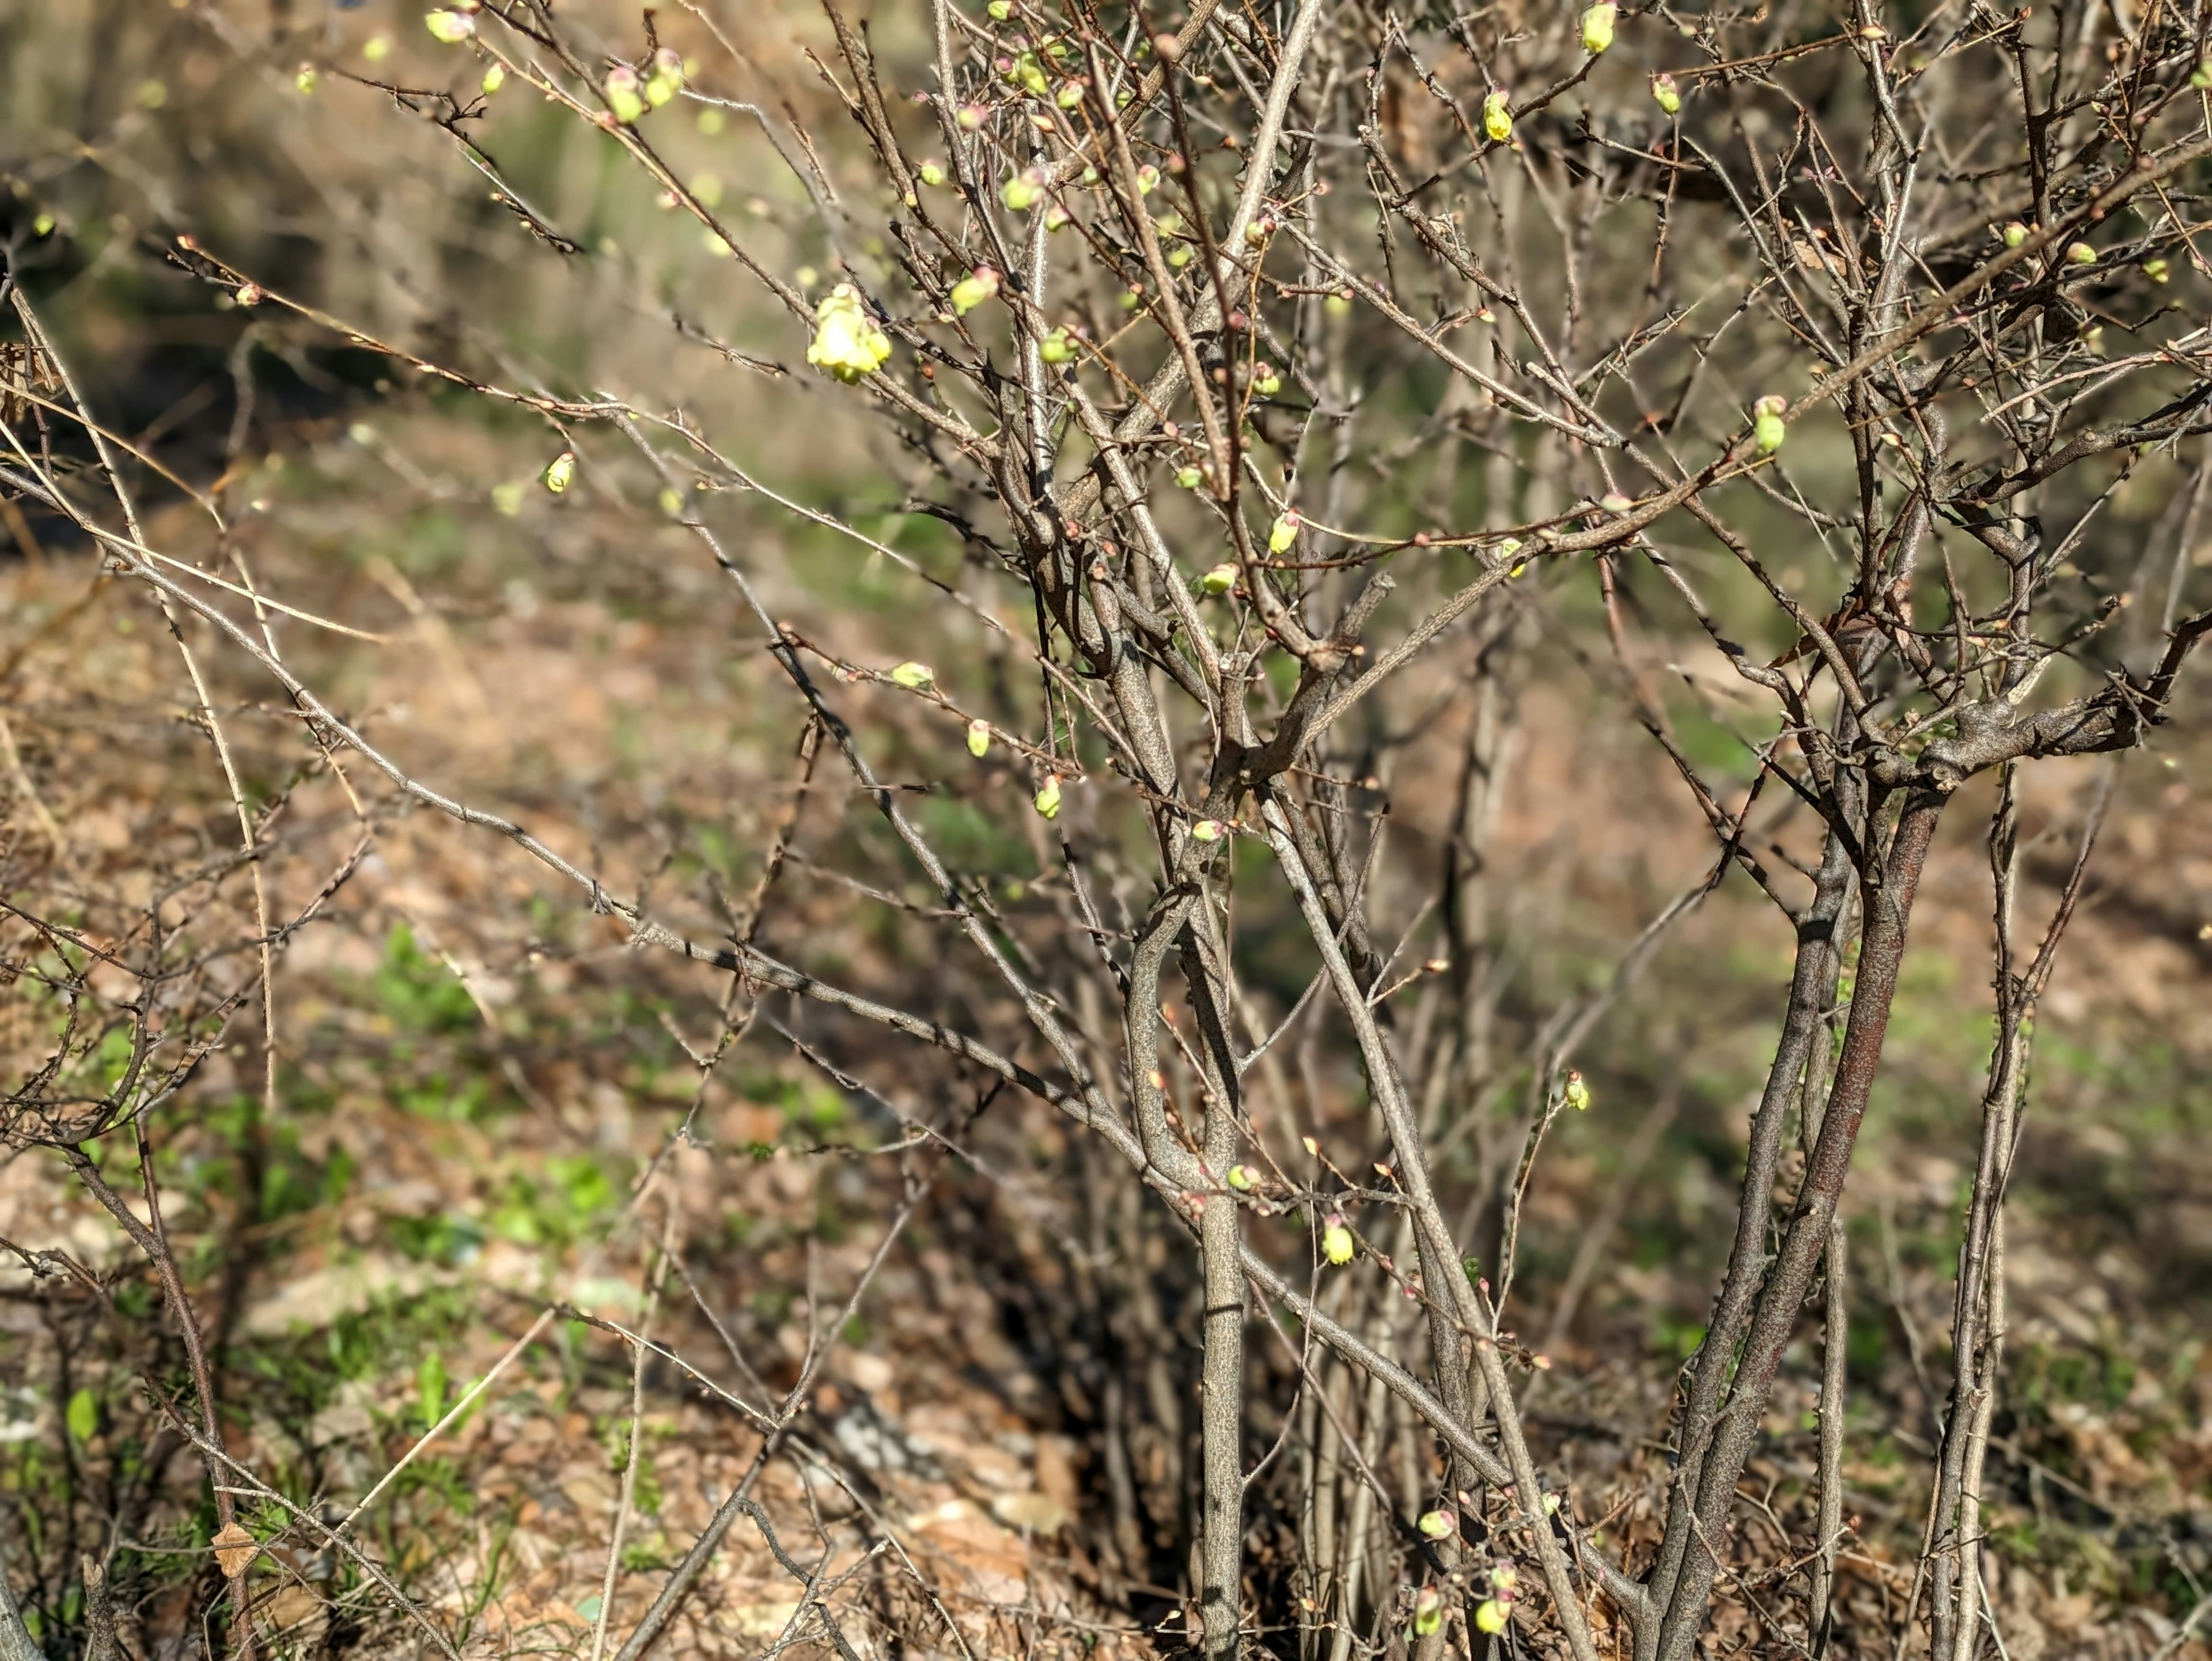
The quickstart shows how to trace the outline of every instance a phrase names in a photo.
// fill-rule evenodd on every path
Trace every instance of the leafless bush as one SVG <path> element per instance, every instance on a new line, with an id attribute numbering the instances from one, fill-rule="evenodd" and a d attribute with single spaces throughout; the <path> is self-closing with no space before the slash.
<path id="1" fill-rule="evenodd" d="M 139 492 L 162 488 L 106 436 L 12 278 L 21 325 L 0 484 L 98 538 L 111 570 L 160 597 L 228 783 L 239 846 L 225 870 L 262 857 L 274 812 L 249 807 L 198 666 L 211 655 L 256 667 L 295 712 L 316 769 L 380 777 L 376 815 L 408 800 L 507 837 L 641 944 L 731 978 L 709 1072 L 737 1033 L 808 1000 L 849 1017 L 846 1059 L 817 1056 L 842 1087 L 868 1070 L 856 1023 L 1053 1104 L 1122 1165 L 1075 1159 L 1101 1238 L 1114 1194 L 1140 1182 L 1195 1255 L 1194 1643 L 1227 1658 L 1247 1642 L 1345 1660 L 1404 1633 L 1423 1661 L 1451 1647 L 1678 1661 L 1698 1645 L 1717 1596 L 1747 1599 L 1778 1654 L 1833 1642 L 1842 1494 L 1845 1235 L 1837 1218 L 1906 954 L 1922 867 L 1946 806 L 1971 779 L 1994 773 L 1995 1043 L 1959 1267 L 1945 1428 L 1899 1642 L 1956 1661 L 1988 1649 L 1978 1506 L 2005 1335 L 2002 1204 L 2022 1108 L 2037 999 L 2090 857 L 2094 815 L 2055 916 L 2016 919 L 2015 779 L 2031 762 L 2138 745 L 2212 618 L 2185 605 L 2187 537 L 2169 572 L 2109 529 L 2117 492 L 2155 469 L 2195 515 L 2212 423 L 2194 214 L 2211 138 L 2203 13 L 1785 5 L 1750 13 L 1430 6 L 1405 15 L 1350 0 L 1177 14 L 995 0 L 987 14 L 945 1 L 879 6 L 893 33 L 922 30 L 927 62 L 888 66 L 834 3 L 836 60 L 820 65 L 863 142 L 819 144 L 787 114 L 720 94 L 716 63 L 743 60 L 744 27 L 688 5 L 599 29 L 546 0 L 489 0 L 431 12 L 436 78 L 323 67 L 452 135 L 453 163 L 489 180 L 550 263 L 580 246 L 503 172 L 482 125 L 501 101 L 537 94 L 604 133 L 786 315 L 777 348 L 881 422 L 884 496 L 956 533 L 964 557 L 951 576 L 751 474 L 709 426 L 629 388 L 549 385 L 510 371 L 465 327 L 450 350 L 386 340 L 289 293 L 216 246 L 179 238 L 173 258 L 240 303 L 289 309 L 482 398 L 520 407 L 558 432 L 548 489 L 581 470 L 657 498 L 733 584 L 800 722 L 804 776 L 842 768 L 890 830 L 862 891 L 902 906 L 951 968 L 938 985 L 836 975 L 760 941 L 781 832 L 719 939 L 681 932 L 500 812 L 444 794 L 395 745 L 374 742 L 277 647 L 276 618 L 306 618 L 235 569 L 168 558 L 142 522 Z M 1640 1529 L 1547 1476 L 1528 1430 L 1548 1365 L 1514 1307 L 1519 1220 L 1547 1129 L 1590 1101 L 1577 1050 L 1669 928 L 1732 876 L 1768 896 L 1795 934 L 1795 963 L 1702 1347 L 1681 1370 L 1668 1471 Z M 1518 697 L 1590 672 L 1608 678 L 1679 772 L 1712 834 L 1710 869 L 1619 949 L 1610 982 L 1515 1027 L 1484 870 Z M 147 904 L 129 940 L 96 946 L 25 910 L 59 1040 L 9 1098 L 9 1134 L 68 1149 L 74 1166 L 157 1263 L 184 1331 L 196 1332 L 156 1211 L 132 1212 L 83 1147 L 144 1127 L 228 1022 L 272 996 L 270 978 L 296 918 L 256 894 L 246 969 L 204 946 L 180 965 L 167 945 L 212 866 Z M 911 657 L 894 666 L 843 656 L 774 611 L 748 551 L 708 510 L 732 489 L 783 507 L 912 572 Z M 1749 1575 L 1734 1544 L 1740 1488 L 1793 1335 L 1825 1329 L 1816 1525 Z M 811 201 L 828 277 L 803 278 L 685 173 L 664 138 L 681 112 L 759 125 Z M 1749 784 L 1701 767 L 1638 635 L 1703 633 L 1706 679 L 1733 676 Z M 908 795 L 956 794 L 994 830 L 1058 866 L 1018 914 L 936 843 Z M 1389 818 L 1392 769 L 1411 742 L 1442 724 L 1459 737 L 1461 800 L 1439 849 L 1402 846 Z M 618 1650 L 635 1661 L 749 1501 L 741 1487 Z M 1102 1554 L 1132 1580 L 1146 1571 L 1127 1449 L 1109 1455 L 1115 1519 Z M 1320 1056 L 1351 1057 L 1365 1121 L 1329 1122 L 1312 1080 Z M 195 1423 L 228 1522 L 228 1468 L 203 1366 Z M 1247 1562 L 1255 1491 L 1296 1545 Z M 1097 1271 L 1135 1309 L 1146 1271 L 1113 1252 Z M 765 1460 L 805 1402 L 810 1367 L 766 1424 Z M 81 1060 L 118 1034 L 120 1075 L 86 1085 Z M 1179 1449 L 1180 1409 L 1155 1389 L 1154 1427 Z M 954 1144 L 949 1122 L 909 1121 L 915 1144 Z M 734 376 L 783 371 L 724 344 Z"/>

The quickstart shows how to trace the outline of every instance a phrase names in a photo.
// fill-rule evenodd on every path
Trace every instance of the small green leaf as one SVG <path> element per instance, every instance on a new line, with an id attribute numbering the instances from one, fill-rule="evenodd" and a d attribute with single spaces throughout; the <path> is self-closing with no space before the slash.
<path id="1" fill-rule="evenodd" d="M 100 1421 L 99 1402 L 90 1390 L 81 1388 L 71 1396 L 65 1410 L 65 1422 L 70 1436 L 79 1444 L 88 1443 L 97 1433 Z"/>

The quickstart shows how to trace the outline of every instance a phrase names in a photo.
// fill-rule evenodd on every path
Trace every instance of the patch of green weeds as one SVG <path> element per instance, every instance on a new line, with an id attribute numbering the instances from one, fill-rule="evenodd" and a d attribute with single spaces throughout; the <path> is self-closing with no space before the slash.
<path id="1" fill-rule="evenodd" d="M 564 1246 L 592 1233 L 617 1212 L 627 1192 L 629 1172 L 625 1168 L 618 1182 L 598 1157 L 580 1153 L 548 1159 L 544 1179 L 519 1172 L 510 1176 L 488 1224 L 501 1237 L 525 1245 Z"/>
<path id="2" fill-rule="evenodd" d="M 444 964 L 422 951 L 405 923 L 397 923 L 388 934 L 382 961 L 370 977 L 376 1006 L 400 1033 L 428 1036 L 467 1031 L 479 1020 L 476 1007 L 464 985 Z"/>

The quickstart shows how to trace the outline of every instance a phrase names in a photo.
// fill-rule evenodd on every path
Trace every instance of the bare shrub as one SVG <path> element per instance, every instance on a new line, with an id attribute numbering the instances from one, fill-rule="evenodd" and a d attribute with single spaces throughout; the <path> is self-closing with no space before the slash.
<path id="1" fill-rule="evenodd" d="M 234 554 L 222 496 L 154 467 L 113 436 L 10 264 L 9 362 L 0 486 L 96 543 L 112 576 L 152 595 L 181 654 L 231 842 L 164 855 L 156 892 L 72 892 L 61 861 L 9 901 L 9 972 L 60 1023 L 10 1082 L 7 1132 L 60 1151 L 158 1269 L 192 1387 L 167 1415 L 205 1462 L 219 1527 L 247 1496 L 277 1503 L 227 1451 L 198 1323 L 164 1233 L 148 1138 L 197 1068 L 250 1011 L 263 1043 L 264 1113 L 282 1110 L 276 988 L 283 955 L 411 809 L 505 838 L 637 946 L 725 978 L 714 1037 L 694 1047 L 703 1081 L 749 1032 L 780 1034 L 896 1127 L 902 1186 L 851 1311 L 968 1126 L 1001 1089 L 1048 1103 L 1076 1128 L 1054 1169 L 1101 1354 L 1153 1359 L 1126 1372 L 1069 1363 L 1110 1422 L 1091 1536 L 1109 1603 L 1184 1573 L 1193 1644 L 1346 1660 L 1398 1644 L 1680 1661 L 1719 1606 L 1765 1652 L 1826 1652 L 1839 1639 L 1848 1237 L 1838 1214 L 1906 962 L 1924 861 L 1948 806 L 1985 775 L 1996 782 L 1994 1042 L 1959 1262 L 1921 1557 L 1873 1648 L 1922 1642 L 1944 1661 L 1990 1648 L 1979 1506 L 2006 1334 L 2003 1202 L 2019 1134 L 2038 1001 L 2088 868 L 2099 814 L 2088 815 L 2053 912 L 2015 917 L 2018 788 L 2032 764 L 2142 744 L 2212 617 L 2189 611 L 2189 555 L 2212 423 L 2195 219 L 2211 139 L 2203 15 L 881 3 L 882 45 L 834 5 L 819 66 L 855 133 L 834 141 L 751 96 L 750 21 L 513 1 L 438 9 L 389 62 L 325 61 L 298 70 L 447 138 L 444 162 L 514 220 L 495 279 L 456 277 L 451 309 L 399 327 L 349 314 L 208 235 L 177 236 L 170 259 L 234 303 L 544 424 L 539 485 L 659 512 L 733 590 L 807 793 L 848 791 L 881 821 L 836 843 L 850 903 L 896 944 L 860 962 L 819 961 L 805 929 L 768 928 L 800 809 L 769 822 L 748 891 L 665 904 L 648 881 L 618 883 L 571 840 L 466 798 L 369 729 L 282 639 L 345 618 L 270 587 Z M 1593 1096 L 1576 1068 L 1639 969 L 1725 881 L 1763 893 L 1795 942 L 1702 1340 L 1676 1379 L 1664 1469 L 1601 1517 L 1532 1439 L 1546 1394 L 1572 1385 L 1528 1338 L 1520 1244 L 1547 1133 Z M 683 245 L 763 301 L 738 341 L 673 314 L 819 453 L 792 461 L 871 477 L 835 507 L 743 458 L 759 439 L 670 403 L 647 349 L 590 380 L 525 362 L 470 313 L 535 271 L 592 256 L 570 210 L 503 167 L 500 112 L 532 97 L 597 131 L 631 170 L 622 190 L 660 194 L 697 234 Z M 1581 986 L 1516 984 L 1486 867 L 1522 699 L 1595 680 L 1620 698 L 1711 833 L 1700 869 Z M 1823 1332 L 1810 1526 L 1770 1539 L 1739 1499 L 1801 1331 Z M 726 492 L 907 573 L 896 619 L 843 619 L 799 574 L 765 569 L 717 502 Z M 609 1630 L 631 1510 L 625 1488 L 590 1652 L 635 1661 L 660 1635 L 751 1497 L 731 1494 L 623 1632 Z M 356 827 L 283 904 L 262 882 L 293 794 L 350 798 Z M 783 171 L 750 215 L 688 161 L 694 117 L 757 130 Z M 284 711 L 290 777 L 249 782 L 236 765 L 208 666 Z M 803 1366 L 755 1396 L 758 1469 L 789 1454 L 837 1323 L 816 1320 Z M 2113 529 L 2112 504 L 2146 475 L 2189 506 L 2175 550 Z M 1592 738 L 1587 833 L 1625 861 L 1644 829 Z M 1393 818 L 1406 794 L 1455 795 L 1431 844 Z M 1017 898 L 994 876 L 992 849 L 1028 849 L 1036 870 Z M 295 68 L 232 27 L 226 39 L 264 73 Z M 1159 1356 L 1195 1345 L 1194 1407 Z M 1177 1252 L 1164 1313 L 1146 1244 Z M 1662 681 L 1708 698 L 1695 735 Z M 110 1183 L 135 1138 L 136 1205 Z"/>

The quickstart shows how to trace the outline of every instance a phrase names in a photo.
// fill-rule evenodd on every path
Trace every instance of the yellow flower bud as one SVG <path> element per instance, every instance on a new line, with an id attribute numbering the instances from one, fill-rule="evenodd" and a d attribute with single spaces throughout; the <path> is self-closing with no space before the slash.
<path id="1" fill-rule="evenodd" d="M 1504 1632 L 1509 1618 L 1507 1607 L 1494 1598 L 1481 1601 L 1475 1612 L 1474 1622 L 1479 1631 L 1488 1635 L 1497 1635 Z"/>
<path id="2" fill-rule="evenodd" d="M 679 55 L 670 48 L 663 47 L 653 55 L 651 73 L 644 87 L 645 100 L 651 107 L 659 108 L 673 100 L 681 93 L 685 79 L 684 65 Z"/>
<path id="3" fill-rule="evenodd" d="M 1219 840 L 1224 833 L 1226 828 L 1220 820 L 1207 818 L 1198 822 L 1191 828 L 1193 839 L 1201 843 L 1210 844 Z"/>
<path id="4" fill-rule="evenodd" d="M 1239 568 L 1233 563 L 1224 562 L 1212 568 L 1200 577 L 1199 585 L 1201 593 L 1210 597 L 1217 597 L 1229 593 L 1235 586 L 1240 575 Z M 1183 470 L 1194 475 L 1198 471 L 1194 468 Z M 1189 488 L 1195 488 L 1197 480 L 1194 479 Z"/>
<path id="5" fill-rule="evenodd" d="M 1061 792 L 1060 782 L 1056 776 L 1050 776 L 1036 794 L 1033 802 L 1036 811 L 1048 821 L 1055 820 L 1061 804 Z"/>
<path id="6" fill-rule="evenodd" d="M 991 727 L 987 721 L 979 718 L 971 721 L 968 726 L 966 738 L 967 746 L 971 756 L 980 759 L 988 753 L 991 740 Z"/>
<path id="7" fill-rule="evenodd" d="M 1040 342 L 1040 356 L 1044 362 L 1058 365 L 1072 361 L 1077 355 L 1077 350 L 1068 330 L 1064 326 L 1054 329 Z"/>
<path id="8" fill-rule="evenodd" d="M 1225 1180 L 1231 1188 L 1239 1192 L 1250 1192 L 1255 1184 L 1255 1178 L 1249 1167 L 1241 1163 L 1231 1165 L 1225 1174 Z"/>
<path id="9" fill-rule="evenodd" d="M 827 370 L 848 384 L 877 370 L 891 356 L 892 344 L 865 306 L 857 290 L 849 283 L 840 283 L 816 306 L 817 331 L 806 355 L 808 362 Z"/>
<path id="10" fill-rule="evenodd" d="M 1449 1537 L 1456 1531 L 1456 1517 L 1449 1507 L 1440 1507 L 1423 1513 L 1419 1519 L 1417 1526 L 1423 1536 L 1430 1540 L 1443 1540 Z"/>
<path id="11" fill-rule="evenodd" d="M 1034 206 L 1043 192 L 1043 180 L 1036 169 L 1032 169 L 1010 178 L 1002 188 L 1001 198 L 1003 204 L 1011 212 L 1025 212 Z"/>
<path id="12" fill-rule="evenodd" d="M 623 125 L 634 124 L 647 111 L 640 79 L 635 69 L 627 64 L 619 64 L 609 72 L 605 85 L 605 94 L 608 108 L 617 121 Z"/>
<path id="13" fill-rule="evenodd" d="M 1679 113 L 1682 102 L 1678 84 L 1671 75 L 1662 73 L 1654 76 L 1651 82 L 1651 92 L 1655 101 L 1665 114 L 1672 116 Z"/>
<path id="14" fill-rule="evenodd" d="M 1754 405 L 1754 438 L 1760 453 L 1771 454 L 1781 448 L 1788 435 L 1782 414 L 1786 408 L 1786 400 L 1778 395 L 1768 395 L 1760 399 Z"/>
<path id="15" fill-rule="evenodd" d="M 1570 1071 L 1563 1092 L 1564 1100 L 1566 1105 L 1578 1111 L 1586 1111 L 1590 1104 L 1591 1094 L 1579 1071 Z"/>
<path id="16" fill-rule="evenodd" d="M 1356 1244 L 1351 1231 L 1340 1217 L 1333 1215 L 1325 1225 L 1322 1238 L 1322 1250 L 1327 1261 L 1332 1264 L 1340 1266 L 1350 1262 L 1356 1254 Z"/>
<path id="17" fill-rule="evenodd" d="M 295 83 L 297 89 L 302 95 L 311 95 L 315 92 L 319 79 L 318 71 L 312 64 L 302 64 L 296 73 Z"/>
<path id="18" fill-rule="evenodd" d="M 1434 1634 L 1441 1629 L 1443 1621 L 1444 1606 L 1442 1593 L 1435 1586 L 1425 1586 L 1417 1594 L 1413 1625 L 1414 1634 L 1424 1637 Z"/>
<path id="19" fill-rule="evenodd" d="M 919 167 L 918 176 L 924 185 L 932 187 L 942 187 L 947 181 L 948 176 L 943 164 L 934 160 L 924 161 Z"/>
<path id="20" fill-rule="evenodd" d="M 1268 546 L 1271 553 L 1279 556 L 1287 552 L 1295 545 L 1302 520 L 1295 509 L 1286 509 L 1273 523 L 1269 533 Z"/>
<path id="21" fill-rule="evenodd" d="M 1583 11 L 1581 21 L 1582 42 L 1585 50 L 1593 55 L 1605 52 L 1613 42 L 1618 8 L 1607 0 L 1601 0 Z"/>
<path id="22" fill-rule="evenodd" d="M 1487 137 L 1494 143 L 1504 143 L 1511 137 L 1514 125 L 1508 93 L 1497 89 L 1486 96 L 1482 108 L 1483 128 Z"/>
<path id="23" fill-rule="evenodd" d="M 2154 283 L 2165 283 L 2170 280 L 2170 271 L 2168 262 L 2163 258 L 2154 258 L 2145 262 L 2142 269 L 2146 277 Z"/>
<path id="24" fill-rule="evenodd" d="M 565 492 L 573 480 L 576 465 L 576 459 L 572 450 L 563 450 L 545 467 L 541 480 L 549 491 L 556 495 Z"/>
<path id="25" fill-rule="evenodd" d="M 2069 245 L 2065 252 L 2066 261 L 2070 265 L 2085 267 L 2094 264 L 2097 258 L 2097 251 L 2090 245 L 2082 241 L 2076 241 Z"/>
<path id="26" fill-rule="evenodd" d="M 503 85 L 507 75 L 505 66 L 501 63 L 493 62 L 486 70 L 480 82 L 481 91 L 487 96 L 496 94 Z"/>
<path id="27" fill-rule="evenodd" d="M 468 13 L 454 9 L 436 9 L 424 14 L 425 24 L 432 36 L 441 43 L 451 45 L 459 44 L 473 36 L 476 31 L 476 19 Z"/>
<path id="28" fill-rule="evenodd" d="M 909 690 L 921 690 L 930 686 L 934 680 L 933 672 L 930 666 L 921 662 L 909 660 L 897 665 L 890 672 L 893 683 Z"/>
<path id="29" fill-rule="evenodd" d="M 949 296 L 956 315 L 963 316 L 996 295 L 1000 289 L 1000 278 L 994 268 L 984 265 L 953 285 Z"/>
<path id="30" fill-rule="evenodd" d="M 2006 248 L 2016 248 L 2026 241 L 2030 234 L 2029 228 L 2024 222 L 2015 220 L 2007 223 L 2002 228 L 2002 239 Z"/>

